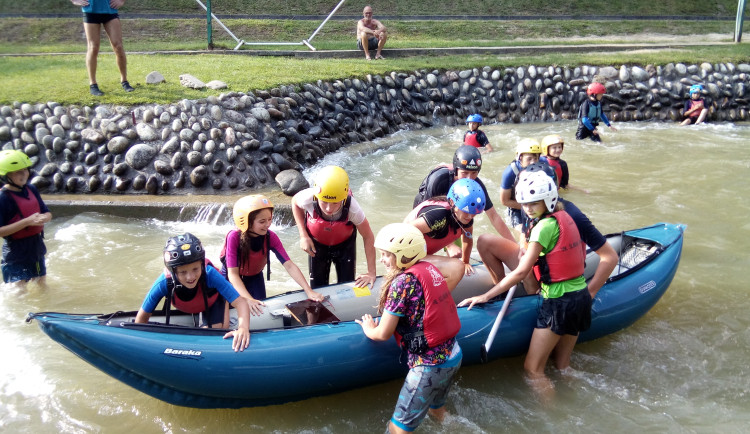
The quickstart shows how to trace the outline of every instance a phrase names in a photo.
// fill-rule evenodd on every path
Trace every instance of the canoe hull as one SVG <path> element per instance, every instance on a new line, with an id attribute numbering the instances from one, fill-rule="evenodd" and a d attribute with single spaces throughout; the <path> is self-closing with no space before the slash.
<path id="1" fill-rule="evenodd" d="M 235 408 L 276 404 L 353 389 L 405 376 L 407 367 L 399 362 L 399 350 L 394 341 L 374 342 L 365 337 L 360 326 L 352 321 L 252 332 L 250 348 L 236 354 L 222 337 L 223 331 L 163 326 L 147 326 L 123 323 L 112 326 L 98 316 L 51 313 L 37 313 L 29 317 L 38 320 L 41 329 L 54 340 L 100 370 L 146 394 L 175 405 L 202 408 Z M 652 260 L 637 270 L 605 285 L 596 297 L 592 310 L 592 328 L 580 336 L 579 341 L 592 340 L 628 327 L 652 308 L 665 292 L 677 270 L 682 246 L 682 226 L 662 224 L 651 227 L 626 233 L 659 242 L 666 247 Z M 540 300 L 537 296 L 515 298 L 510 305 L 488 357 L 492 359 L 521 355 L 527 350 L 536 319 L 537 306 Z M 458 309 L 462 325 L 458 338 L 464 354 L 463 365 L 480 363 L 480 348 L 485 342 L 504 300 L 500 299 L 471 309 Z M 467 280 L 467 286 L 480 281 L 486 286 L 486 269 Z M 331 288 L 342 293 L 343 289 Z"/>

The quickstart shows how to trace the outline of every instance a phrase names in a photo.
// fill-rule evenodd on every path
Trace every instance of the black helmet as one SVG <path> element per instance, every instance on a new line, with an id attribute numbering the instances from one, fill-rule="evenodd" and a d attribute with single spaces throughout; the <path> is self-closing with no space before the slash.
<path id="1" fill-rule="evenodd" d="M 171 270 L 179 266 L 189 264 L 198 261 L 205 262 L 205 251 L 202 246 L 200 240 L 190 233 L 186 233 L 168 239 L 164 248 L 164 261 L 167 268 Z"/>
<path id="2" fill-rule="evenodd" d="M 478 172 L 481 170 L 482 160 L 480 151 L 475 147 L 468 145 L 462 145 L 455 152 L 453 160 L 454 174 L 456 174 L 459 169 Z"/>
<path id="3" fill-rule="evenodd" d="M 525 168 L 524 167 L 523 172 L 528 173 L 541 171 L 551 178 L 552 178 L 556 185 L 559 183 L 556 173 L 555 169 L 546 162 L 539 161 L 534 163 L 530 164 Z"/>

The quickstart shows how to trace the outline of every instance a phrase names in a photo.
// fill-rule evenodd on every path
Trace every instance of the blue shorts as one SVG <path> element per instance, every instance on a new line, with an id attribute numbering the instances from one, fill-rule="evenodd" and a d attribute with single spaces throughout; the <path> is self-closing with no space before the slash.
<path id="1" fill-rule="evenodd" d="M 462 355 L 459 350 L 456 355 L 444 364 L 438 365 L 421 365 L 410 369 L 401 390 L 391 421 L 395 425 L 406 431 L 414 431 L 425 417 L 430 409 L 439 409 L 445 405 L 447 395 L 454 381 L 454 378 L 460 367 Z"/>
<path id="2" fill-rule="evenodd" d="M 523 224 L 524 220 L 524 212 L 520 209 L 508 208 L 508 212 L 509 218 L 511 225 L 511 227 L 515 227 Z"/>
<path id="3" fill-rule="evenodd" d="M 220 295 L 219 296 L 214 303 L 208 308 L 207 312 L 203 315 L 202 320 L 201 326 L 206 326 L 223 323 L 226 304 L 226 300 Z"/>
<path id="4" fill-rule="evenodd" d="M 44 256 L 40 259 L 41 260 L 23 263 L 14 263 L 10 264 L 3 261 L 1 266 L 2 270 L 3 281 L 6 283 L 10 283 L 20 281 L 28 281 L 33 278 L 41 277 L 46 275 L 46 266 Z"/>
<path id="5" fill-rule="evenodd" d="M 579 332 L 587 330 L 590 326 L 591 322 L 591 312 L 592 300 L 587 287 L 581 290 L 565 293 L 561 297 L 549 299 L 544 299 L 540 307 L 539 306 L 536 328 L 551 328 L 551 331 L 559 335 L 578 335 Z"/>

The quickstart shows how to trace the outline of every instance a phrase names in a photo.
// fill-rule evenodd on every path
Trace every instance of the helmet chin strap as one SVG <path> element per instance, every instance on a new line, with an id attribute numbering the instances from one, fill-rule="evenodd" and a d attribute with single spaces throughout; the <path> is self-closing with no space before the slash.
<path id="1" fill-rule="evenodd" d="M 9 176 L 5 175 L 5 176 L 0 177 L 0 181 L 1 181 L 6 184 L 10 185 L 21 190 L 23 189 L 23 186 L 20 186 L 11 180 Z"/>
<path id="2" fill-rule="evenodd" d="M 455 213 L 452 206 L 451 211 L 451 215 L 456 223 L 458 224 L 463 233 L 467 238 L 471 239 L 473 238 L 473 234 L 465 229 L 465 227 L 459 220 L 455 214 Z"/>

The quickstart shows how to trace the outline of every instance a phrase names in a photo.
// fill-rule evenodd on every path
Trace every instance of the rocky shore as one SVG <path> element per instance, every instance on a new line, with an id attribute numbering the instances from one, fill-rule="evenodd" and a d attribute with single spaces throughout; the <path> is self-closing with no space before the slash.
<path id="1" fill-rule="evenodd" d="M 245 93 L 231 92 L 198 100 L 184 100 L 171 105 L 68 107 L 52 102 L 41 104 L 16 103 L 0 108 L 0 143 L 3 149 L 21 149 L 32 159 L 34 175 L 31 181 L 42 193 L 161 194 L 215 193 L 235 194 L 247 189 L 266 188 L 278 184 L 287 195 L 307 186 L 299 171 L 347 144 L 370 141 L 402 129 L 419 129 L 441 124 L 460 125 L 470 113 L 480 113 L 487 122 L 545 122 L 575 119 L 589 83 L 596 80 L 605 84 L 604 110 L 613 121 L 678 121 L 691 84 L 704 84 L 709 113 L 707 120 L 717 122 L 750 121 L 750 64 L 702 64 L 698 65 L 668 64 L 663 66 L 575 67 L 535 66 L 499 69 L 489 67 L 459 71 L 420 71 L 292 86 Z"/>

